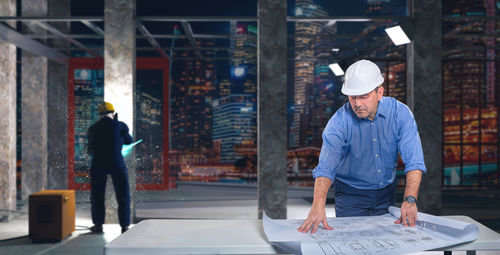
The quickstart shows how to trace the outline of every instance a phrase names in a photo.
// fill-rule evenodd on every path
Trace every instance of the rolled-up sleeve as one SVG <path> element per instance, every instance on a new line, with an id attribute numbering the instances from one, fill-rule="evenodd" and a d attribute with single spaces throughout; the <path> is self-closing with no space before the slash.
<path id="1" fill-rule="evenodd" d="M 345 122 L 342 118 L 342 114 L 338 112 L 329 120 L 323 132 L 322 136 L 323 142 L 319 158 L 318 164 L 313 171 L 313 178 L 322 177 L 327 177 L 333 182 L 335 178 L 336 170 L 340 163 L 343 157 L 344 150 L 346 142 L 345 135 Z"/>
<path id="2" fill-rule="evenodd" d="M 398 149 L 400 153 L 402 159 L 405 165 L 405 173 L 412 170 L 420 170 L 424 173 L 428 172 L 427 171 L 424 160 L 423 152 L 421 142 L 418 131 L 417 125 L 413 116 L 410 110 L 406 105 L 400 104 L 401 109 L 398 111 L 399 119 L 398 145 Z"/>

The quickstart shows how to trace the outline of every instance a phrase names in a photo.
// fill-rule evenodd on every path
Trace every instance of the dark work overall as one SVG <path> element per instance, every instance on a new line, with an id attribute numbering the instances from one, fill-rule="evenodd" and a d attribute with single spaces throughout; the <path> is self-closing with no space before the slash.
<path id="1" fill-rule="evenodd" d="M 130 226 L 130 196 L 128 174 L 121 152 L 123 144 L 128 144 L 132 143 L 132 137 L 128 134 L 129 130 L 126 124 L 108 117 L 104 117 L 88 129 L 88 152 L 92 157 L 92 164 L 90 169 L 91 181 L 91 204 L 92 220 L 95 225 L 102 225 L 105 221 L 105 191 L 107 176 L 110 175 L 112 179 L 118 205 L 118 210 L 119 222 L 122 227 Z"/>

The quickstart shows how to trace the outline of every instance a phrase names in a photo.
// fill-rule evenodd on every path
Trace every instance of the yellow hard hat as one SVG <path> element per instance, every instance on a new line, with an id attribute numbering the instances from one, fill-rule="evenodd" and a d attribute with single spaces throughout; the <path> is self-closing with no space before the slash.
<path id="1" fill-rule="evenodd" d="M 111 103 L 107 102 L 102 102 L 98 107 L 98 113 L 101 114 L 113 113 L 115 111 L 113 105 Z"/>

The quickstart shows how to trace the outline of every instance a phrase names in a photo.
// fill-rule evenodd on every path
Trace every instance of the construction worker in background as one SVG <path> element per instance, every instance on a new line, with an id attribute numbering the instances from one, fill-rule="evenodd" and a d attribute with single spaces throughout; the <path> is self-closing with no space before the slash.
<path id="1" fill-rule="evenodd" d="M 358 60 L 347 69 L 341 92 L 348 96 L 349 102 L 339 108 L 326 125 L 322 135 L 323 141 L 318 165 L 313 171 L 313 176 L 315 180 L 313 203 L 307 218 L 297 230 L 306 234 L 310 229 L 313 234 L 321 223 L 326 230 L 334 229 L 328 225 L 325 210 L 325 204 L 329 188 L 334 182 L 335 206 L 336 217 L 383 215 L 388 212 L 388 207 L 395 204 L 395 194 L 397 186 L 396 169 L 399 153 L 405 165 L 406 183 L 401 211 L 401 218 L 394 223 L 409 226 L 415 226 L 418 211 L 416 203 L 422 175 L 427 171 L 425 166 L 421 143 L 416 124 L 412 113 L 406 105 L 391 97 L 383 97 L 384 88 L 382 86 L 384 80 L 378 67 L 375 63 L 367 60 Z"/>
<path id="2" fill-rule="evenodd" d="M 113 117 L 114 109 L 112 103 L 104 102 L 98 106 L 98 112 L 101 119 L 88 129 L 88 154 L 92 157 L 90 170 L 91 178 L 91 206 L 92 220 L 95 225 L 90 228 L 93 233 L 102 233 L 105 220 L 105 191 L 107 176 L 111 175 L 118 205 L 118 214 L 122 232 L 127 231 L 130 224 L 130 197 L 128 176 L 128 172 L 121 152 L 123 144 L 132 144 L 132 138 L 129 134 L 129 128 L 125 123 L 118 121 L 116 113 Z"/>

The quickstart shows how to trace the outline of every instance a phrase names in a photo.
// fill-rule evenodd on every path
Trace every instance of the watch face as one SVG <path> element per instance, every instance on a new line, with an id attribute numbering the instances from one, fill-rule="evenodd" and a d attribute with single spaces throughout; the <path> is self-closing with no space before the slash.
<path id="1" fill-rule="evenodd" d="M 407 203 L 412 203 L 412 204 L 416 203 L 416 198 L 412 196 L 409 196 L 405 198 L 405 201 L 409 202 Z"/>

